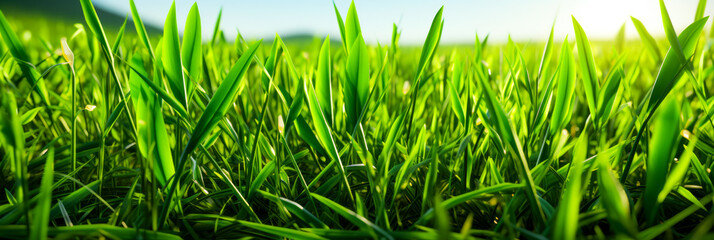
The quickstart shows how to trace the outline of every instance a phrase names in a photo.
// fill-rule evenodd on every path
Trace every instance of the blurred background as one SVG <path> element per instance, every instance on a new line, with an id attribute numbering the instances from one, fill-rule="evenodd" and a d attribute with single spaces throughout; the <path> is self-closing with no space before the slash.
<path id="1" fill-rule="evenodd" d="M 368 43 L 389 43 L 393 23 L 397 24 L 402 32 L 400 43 L 404 45 L 422 45 L 433 17 L 440 7 L 444 6 L 444 28 L 442 44 L 471 44 L 477 32 L 480 37 L 490 34 L 490 41 L 505 42 L 509 35 L 518 42 L 546 41 L 551 25 L 555 24 L 555 38 L 560 39 L 573 34 L 570 15 L 576 16 L 590 38 L 596 40 L 612 40 L 622 25 L 626 23 L 626 36 L 631 39 L 639 39 L 629 16 L 639 18 L 654 37 L 664 37 L 658 0 L 544 0 L 540 1 L 524 0 L 398 0 L 394 1 L 358 0 L 356 5 L 365 39 Z M 220 10 L 224 9 L 220 26 L 229 42 L 234 39 L 239 31 L 246 39 L 271 38 L 277 33 L 284 38 L 311 38 L 315 36 L 323 37 L 328 34 L 334 39 L 340 38 L 332 0 L 291 1 L 287 0 L 265 1 L 197 0 L 201 14 L 203 37 L 210 38 Z M 0 9 L 21 30 L 33 29 L 33 33 L 37 31 L 71 31 L 73 23 L 85 23 L 78 0 L 1 0 Z M 150 32 L 160 33 L 172 0 L 136 0 L 137 8 Z M 119 28 L 130 11 L 129 0 L 93 0 L 100 18 L 106 29 Z M 665 0 L 676 31 L 680 31 L 693 21 L 698 0 Z M 187 13 L 194 1 L 176 1 L 179 30 L 182 30 Z M 342 16 L 346 16 L 350 1 L 344 0 L 334 0 Z M 709 2 L 704 15 L 710 15 L 713 8 Z M 49 25 L 49 29 L 43 29 L 43 25 Z"/>

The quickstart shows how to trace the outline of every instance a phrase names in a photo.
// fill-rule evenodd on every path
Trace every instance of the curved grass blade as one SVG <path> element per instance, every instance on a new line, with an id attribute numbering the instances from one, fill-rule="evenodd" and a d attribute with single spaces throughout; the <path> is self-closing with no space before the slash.
<path id="1" fill-rule="evenodd" d="M 317 194 L 311 193 L 312 197 L 316 199 L 320 202 L 340 215 L 364 231 L 369 231 L 374 238 L 381 238 L 390 239 L 394 238 L 387 232 L 367 219 L 360 215 L 348 209 L 329 199 Z"/>
<path id="2" fill-rule="evenodd" d="M 184 108 L 188 110 L 188 101 L 186 89 L 186 83 L 184 79 L 183 68 L 177 25 L 175 5 L 175 0 L 171 6 L 164 25 L 164 33 L 162 43 L 162 57 L 163 69 L 165 70 L 169 85 L 174 97 L 182 104 Z"/>
<path id="3" fill-rule="evenodd" d="M 328 123 L 332 126 L 334 120 L 333 113 L 334 112 L 331 80 L 332 82 L 332 64 L 330 56 L 330 39 L 328 34 L 320 49 L 317 68 L 317 71 L 315 79 L 315 86 L 317 99 L 321 104 L 324 116 L 328 119 Z"/>
<path id="4" fill-rule="evenodd" d="M 592 115 L 597 123 L 598 120 L 596 103 L 597 95 L 599 91 L 599 82 L 590 43 L 584 31 L 573 15 L 572 20 L 576 36 L 577 46 L 580 66 L 580 70 L 582 73 L 582 78 L 588 106 Z"/>
<path id="5" fill-rule="evenodd" d="M 410 139 L 411 131 L 413 123 L 413 119 L 415 110 L 418 91 L 421 85 L 422 77 L 425 70 L 431 63 L 433 57 L 438 47 L 441 38 L 444 21 L 442 17 L 443 11 L 443 5 L 433 19 L 426 39 L 422 48 L 422 50 L 414 79 L 415 84 L 411 91 L 411 101 L 409 109 L 407 109 L 408 114 L 407 129 L 406 128 L 407 139 Z"/>
<path id="6" fill-rule="evenodd" d="M 642 124 L 644 127 L 656 109 L 669 93 L 677 81 L 682 75 L 682 71 L 685 63 L 680 62 L 679 58 L 671 54 L 671 51 L 668 51 L 661 66 L 654 83 L 649 92 L 643 110 L 647 117 Z M 683 46 L 682 52 L 688 60 L 694 53 L 697 41 L 703 28 L 707 21 L 708 16 L 692 23 L 680 33 L 678 40 Z M 632 150 L 626 161 L 620 180 L 623 184 L 627 179 L 636 150 Z M 640 129 L 633 145 L 635 149 L 642 135 L 642 127 Z"/>
<path id="7" fill-rule="evenodd" d="M 640 20 L 636 19 L 638 18 L 630 17 L 644 45 L 650 54 L 655 58 L 655 62 L 658 62 L 662 60 L 662 56 L 658 46 L 655 40 L 647 30 Z"/>
<path id="8" fill-rule="evenodd" d="M 461 103 L 458 91 L 455 83 L 461 81 L 462 68 L 459 60 L 457 59 L 454 64 L 452 75 L 452 79 L 448 80 L 450 98 L 452 109 L 457 117 L 459 121 L 462 125 L 466 126 L 466 119 L 462 104 Z"/>
<path id="9" fill-rule="evenodd" d="M 188 71 L 188 77 L 186 83 L 186 94 L 189 99 L 192 95 L 195 87 L 194 85 L 199 83 L 203 72 L 203 68 L 202 64 L 203 62 L 201 30 L 201 24 L 200 15 L 197 3 L 194 3 L 190 10 L 186 20 L 181 47 L 181 62 L 183 63 L 183 67 Z"/>
<path id="10" fill-rule="evenodd" d="M 209 102 L 194 129 L 188 142 L 183 150 L 176 169 L 176 173 L 172 181 L 168 192 L 168 196 L 162 208 L 159 224 L 163 225 L 168 215 L 170 206 L 180 178 L 183 172 L 183 168 L 189 156 L 209 134 L 212 130 L 221 120 L 237 97 L 239 88 L 243 79 L 243 75 L 246 73 L 255 54 L 262 41 L 263 40 L 253 43 L 250 48 L 246 50 L 233 67 L 219 87 Z M 240 198 L 242 205 L 251 212 L 253 217 L 259 220 L 246 200 L 245 200 L 240 192 L 236 191 L 236 195 Z"/>
<path id="11" fill-rule="evenodd" d="M 343 90 L 344 96 L 345 108 L 347 115 L 347 129 L 354 129 L 358 122 L 357 122 L 360 114 L 365 106 L 369 91 L 369 65 L 368 50 L 364 41 L 360 34 L 351 46 L 346 68 L 346 72 L 347 78 L 345 82 Z"/>
<path id="12" fill-rule="evenodd" d="M 315 127 L 318 139 L 326 150 L 332 161 L 337 163 L 337 169 L 349 194 L 350 200 L 354 199 L 344 168 L 344 166 L 340 157 L 336 146 L 332 137 L 332 132 L 322 112 L 321 106 L 316 96 L 315 91 L 312 85 L 309 81 L 304 81 L 304 91 L 306 92 L 306 96 L 309 108 Z"/>
<path id="13" fill-rule="evenodd" d="M 512 126 L 508 117 L 497 99 L 496 95 L 488 84 L 487 79 L 479 77 L 479 85 L 483 92 L 486 106 L 491 116 L 491 125 L 495 127 L 496 131 L 512 154 L 513 163 L 520 178 L 526 185 L 524 189 L 529 201 L 531 207 L 531 211 L 539 225 L 543 226 L 547 222 L 537 194 L 535 185 L 528 166 L 528 162 L 519 139 L 515 131 Z"/>
<path id="14" fill-rule="evenodd" d="M 137 10 L 135 5 L 134 0 L 130 0 L 130 7 L 132 16 L 132 20 L 134 24 L 137 34 L 141 41 L 142 41 L 149 52 L 152 59 L 153 60 L 155 60 L 155 57 L 153 49 L 151 45 L 150 39 L 147 32 L 142 20 Z"/>
<path id="15" fill-rule="evenodd" d="M 560 58 L 557 70 L 558 86 L 552 113 L 550 131 L 553 136 L 561 130 L 565 128 L 570 121 L 574 97 L 574 93 L 576 82 L 576 77 L 575 62 L 572 54 L 572 50 L 569 45 L 566 37 L 562 45 Z"/>
<path id="16" fill-rule="evenodd" d="M 350 47 L 350 49 L 347 49 L 349 55 L 352 55 L 352 51 L 354 47 L 353 47 L 356 41 L 360 41 L 362 34 L 360 25 L 355 5 L 353 0 L 350 5 L 347 15 L 346 14 L 344 29 L 345 33 L 344 37 L 346 37 L 345 42 L 347 47 Z"/>
<path id="17" fill-rule="evenodd" d="M 139 55 L 135 55 L 132 59 L 132 65 L 136 67 L 136 71 L 131 71 L 129 80 L 132 100 L 136 111 L 137 127 L 137 144 L 142 155 L 146 159 L 153 159 L 153 170 L 158 181 L 162 186 L 166 186 L 169 178 L 175 174 L 173 159 L 164 121 L 160 99 L 154 92 L 138 74 L 147 75 L 146 71 L 143 68 L 143 61 Z"/>

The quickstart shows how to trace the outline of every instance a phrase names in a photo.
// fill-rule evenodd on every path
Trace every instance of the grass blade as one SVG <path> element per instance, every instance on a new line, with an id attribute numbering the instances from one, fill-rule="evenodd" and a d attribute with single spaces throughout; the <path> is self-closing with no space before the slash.
<path id="1" fill-rule="evenodd" d="M 146 159 L 153 159 L 153 169 L 158 181 L 162 186 L 166 186 L 168 179 L 175 174 L 174 165 L 165 124 L 160 99 L 137 74 L 148 75 L 143 68 L 143 62 L 139 56 L 135 55 L 132 59 L 132 65 L 137 67 L 136 71 L 131 71 L 129 81 L 131 90 L 131 94 L 136 112 L 136 118 L 138 122 L 137 129 L 137 144 L 142 155 Z"/>
<path id="2" fill-rule="evenodd" d="M 647 176 L 646 181 L 646 185 L 643 199 L 644 205 L 644 211 L 646 216 L 647 224 L 651 226 L 655 223 L 659 210 L 660 201 L 658 201 L 658 196 L 663 189 L 668 175 L 668 171 L 670 163 L 673 158 L 674 150 L 677 146 L 679 133 L 679 122 L 680 116 L 679 107 L 674 99 L 669 99 L 661 110 L 653 127 L 659 130 L 653 132 L 648 155 L 646 172 Z"/>
<path id="3" fill-rule="evenodd" d="M 203 71 L 203 67 L 202 64 L 203 62 L 201 30 L 201 25 L 200 14 L 198 8 L 197 3 L 194 3 L 190 10 L 186 20 L 185 29 L 184 27 L 181 49 L 181 62 L 183 63 L 183 67 L 188 71 L 188 75 L 186 83 L 186 94 L 189 99 L 193 95 L 194 85 L 200 82 Z"/>
<path id="4" fill-rule="evenodd" d="M 582 73 L 582 78 L 588 106 L 592 115 L 597 123 L 598 120 L 596 103 L 597 95 L 599 91 L 599 82 L 590 43 L 583 29 L 573 16 L 572 20 L 575 32 L 580 66 L 580 70 Z"/>

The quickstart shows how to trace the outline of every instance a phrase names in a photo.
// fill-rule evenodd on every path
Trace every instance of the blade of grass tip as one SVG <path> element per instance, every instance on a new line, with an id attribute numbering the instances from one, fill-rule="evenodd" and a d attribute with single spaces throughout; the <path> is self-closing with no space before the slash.
<path id="1" fill-rule="evenodd" d="M 431 63 L 432 58 L 438 47 L 441 37 L 444 21 L 442 17 L 443 11 L 443 5 L 433 19 L 426 39 L 424 43 L 417 68 L 416 74 L 414 78 L 414 86 L 411 91 L 411 106 L 406 110 L 409 114 L 407 122 L 406 134 L 408 141 L 410 138 L 413 122 L 413 117 L 416 105 L 416 100 L 418 91 L 421 84 L 420 83 L 422 79 L 422 75 L 425 70 Z"/>
<path id="2" fill-rule="evenodd" d="M 334 110 L 333 102 L 331 81 L 332 71 L 332 64 L 330 56 L 330 39 L 328 35 L 325 39 L 320 49 L 317 68 L 317 71 L 315 79 L 315 84 L 317 100 L 321 103 L 323 113 L 328 120 L 329 125 L 333 127 L 333 108 Z"/>
<path id="3" fill-rule="evenodd" d="M 318 138 L 332 160 L 332 161 L 337 163 L 337 169 L 340 175 L 342 175 L 342 179 L 349 194 L 350 200 L 354 202 L 354 197 L 341 160 L 336 146 L 332 137 L 332 133 L 330 128 L 326 121 L 321 109 L 320 104 L 316 96 L 315 91 L 310 81 L 304 81 L 304 85 L 303 87 L 306 94 L 305 96 L 307 100 L 309 108 L 311 114 Z"/>
<path id="4" fill-rule="evenodd" d="M 203 62 L 201 30 L 201 22 L 200 15 L 197 3 L 194 3 L 187 17 L 182 40 L 181 51 L 181 55 L 183 66 L 188 72 L 188 81 L 186 81 L 186 93 L 189 100 L 192 95 L 196 84 L 198 84 L 201 79 L 203 69 L 202 62 Z"/>
<path id="5" fill-rule="evenodd" d="M 645 101 L 647 105 L 643 108 L 647 117 L 640 126 L 645 126 L 656 109 L 669 93 L 677 81 L 681 76 L 682 71 L 684 68 L 682 62 L 675 56 L 668 51 L 661 66 L 654 83 L 648 92 L 649 98 Z M 707 21 L 708 16 L 692 23 L 680 33 L 678 40 L 684 48 L 682 49 L 687 59 L 693 55 L 695 50 L 698 38 L 703 28 Z M 638 134 L 633 144 L 633 150 L 631 150 L 621 176 L 621 183 L 625 183 L 640 139 L 643 133 L 644 128 L 640 127 Z"/>
<path id="6" fill-rule="evenodd" d="M 685 72 L 692 80 L 697 79 L 693 74 L 694 68 L 685 55 L 682 46 L 679 41 L 675 30 L 673 26 L 665 5 L 663 1 L 664 0 L 660 0 L 660 8 L 666 35 L 671 47 L 670 49 L 674 51 L 676 55 L 679 59 L 686 69 Z M 708 109 L 704 108 L 708 113 Z M 695 84 L 694 88 L 697 89 Z"/>
<path id="7" fill-rule="evenodd" d="M 184 166 L 188 157 L 213 129 L 220 121 L 232 105 L 238 95 L 240 85 L 241 85 L 243 78 L 249 67 L 258 48 L 262 44 L 262 39 L 251 45 L 251 47 L 243 53 L 221 84 L 218 89 L 209 102 L 204 112 L 197 123 L 190 138 L 183 150 L 177 166 L 176 171 L 167 193 L 168 196 L 162 208 L 159 224 L 164 225 L 168 216 L 170 203 L 175 198 L 174 194 L 178 186 L 178 182 L 182 175 Z M 238 191 L 237 193 L 243 206 L 247 208 L 254 218 L 259 221 L 259 220 L 248 203 Z"/>
<path id="8" fill-rule="evenodd" d="M 210 44 L 212 46 L 214 46 L 219 39 L 219 38 L 222 33 L 220 29 L 220 24 L 222 16 L 222 7 L 219 11 L 218 16 L 215 23 L 213 33 Z"/>
<path id="9" fill-rule="evenodd" d="M 263 73 L 261 78 L 263 86 L 263 90 L 267 92 L 269 91 L 270 83 L 276 72 L 276 66 L 280 60 L 279 60 L 282 52 L 281 43 L 282 45 L 279 35 L 276 34 L 267 60 L 265 64 L 265 68 L 266 72 Z"/>
<path id="10" fill-rule="evenodd" d="M 565 191 L 561 197 L 555 219 L 555 223 L 553 233 L 553 239 L 575 239 L 577 235 L 579 215 L 580 215 L 580 204 L 582 197 L 581 187 L 582 185 L 582 177 L 583 163 L 586 159 L 588 140 L 588 136 L 586 132 L 583 132 L 579 137 L 573 152 L 573 156 L 570 171 L 567 176 Z"/>
<path id="11" fill-rule="evenodd" d="M 41 76 L 35 68 L 35 67 L 31 65 L 29 56 L 16 34 L 12 29 L 5 16 L 0 9 L 0 34 L 12 56 L 14 57 L 20 68 L 20 69 L 30 85 L 34 86 L 34 90 L 40 97 L 45 106 L 49 107 L 50 104 L 48 94 L 45 83 Z"/>
<path id="12" fill-rule="evenodd" d="M 120 93 L 121 100 L 126 103 L 127 101 L 125 94 L 117 73 L 114 63 L 114 57 L 111 48 L 110 48 L 104 31 L 91 0 L 80 0 L 85 19 L 86 22 L 93 34 L 100 44 L 104 53 L 104 56 L 109 66 L 109 69 L 117 85 L 117 87 Z M 136 136 L 135 131 L 136 127 L 132 116 L 129 112 L 129 108 L 125 103 L 124 108 L 132 128 L 132 131 Z"/>
<path id="13" fill-rule="evenodd" d="M 675 31 L 670 18 L 663 0 L 659 0 L 660 10 L 666 35 L 667 38 L 671 46 L 671 49 L 674 50 L 675 55 L 678 57 L 680 62 L 685 63 L 687 62 L 687 58 L 684 54 L 682 50 L 682 45 L 681 47 L 679 40 L 678 42 L 676 31 Z"/>
<path id="14" fill-rule="evenodd" d="M 452 109 L 457 117 L 460 123 L 465 127 L 466 122 L 465 115 L 458 91 L 454 85 L 455 82 L 461 82 L 461 77 L 462 69 L 460 61 L 459 62 L 458 57 L 454 62 L 452 74 L 452 79 L 448 80 L 450 98 Z"/>
<path id="15" fill-rule="evenodd" d="M 660 201 L 658 201 L 658 196 L 663 189 L 667 178 L 669 166 L 678 143 L 680 114 L 678 103 L 673 98 L 665 102 L 664 108 L 660 110 L 653 129 L 658 129 L 654 131 L 650 143 L 649 151 L 646 168 L 646 185 L 643 198 L 644 206 L 644 212 L 646 216 L 647 223 L 650 227 L 655 223 L 659 210 Z"/>
<path id="16" fill-rule="evenodd" d="M 610 156 L 611 154 L 607 151 L 601 151 L 597 156 L 596 160 L 598 165 L 597 173 L 598 181 L 598 188 L 600 196 L 600 201 L 607 214 L 607 218 L 613 228 L 614 232 L 623 234 L 632 237 L 636 236 L 636 226 L 632 221 L 630 211 L 630 206 L 628 197 L 622 185 L 617 180 L 609 163 Z"/>
<path id="17" fill-rule="evenodd" d="M 175 0 L 171 6 L 164 25 L 164 33 L 162 43 L 163 43 L 162 56 L 163 69 L 165 70 L 169 85 L 173 94 L 178 101 L 188 110 L 188 100 L 186 90 L 186 83 L 184 77 L 182 63 L 181 52 L 179 44 L 179 37 L 177 27 L 176 13 L 175 6 Z"/>
<path id="18" fill-rule="evenodd" d="M 551 118 L 551 127 L 549 128 L 552 136 L 554 136 L 567 126 L 570 120 L 574 98 L 574 91 L 576 83 L 576 76 L 575 63 L 570 46 L 566 37 L 562 45 L 559 63 L 557 68 L 558 86 Z"/>
<path id="19" fill-rule="evenodd" d="M 705 9 L 706 7 L 707 0 L 699 0 L 698 3 L 695 15 L 694 21 L 698 20 L 702 18 L 703 18 Z"/>
<path id="20" fill-rule="evenodd" d="M 618 53 L 622 54 L 624 49 L 625 41 L 625 29 L 626 23 L 623 23 L 620 28 L 616 36 L 615 41 L 615 46 Z"/>
<path id="21" fill-rule="evenodd" d="M 170 105 L 174 111 L 175 110 L 179 115 L 179 116 L 185 119 L 189 119 L 188 114 L 182 105 L 172 96 L 167 93 L 163 88 L 159 86 L 150 79 L 145 75 L 146 71 L 144 70 L 143 66 L 137 65 L 134 63 L 130 63 L 129 67 L 134 75 L 135 74 L 155 93 L 164 101 Z"/>
<path id="22" fill-rule="evenodd" d="M 536 189 L 528 164 L 524 151 L 515 131 L 512 126 L 508 117 L 497 99 L 496 95 L 490 87 L 486 78 L 479 77 L 478 83 L 484 95 L 486 105 L 490 112 L 497 132 L 506 144 L 508 149 L 513 153 L 512 157 L 518 159 L 513 159 L 514 166 L 518 172 L 519 176 L 526 184 L 524 191 L 526 192 L 531 208 L 532 213 L 536 220 L 538 225 L 543 226 L 547 222 L 537 194 Z"/>
<path id="23" fill-rule="evenodd" d="M 55 150 L 54 146 L 50 146 L 45 163 L 43 174 L 40 187 L 39 199 L 37 204 L 34 209 L 34 214 L 32 231 L 30 231 L 30 239 L 47 239 L 47 234 L 49 223 L 49 218 L 52 196 L 52 187 L 54 175 L 54 162 Z"/>
<path id="24" fill-rule="evenodd" d="M 351 52 L 356 41 L 360 41 L 362 34 L 360 25 L 355 5 L 354 0 L 353 0 L 350 5 L 348 12 L 345 19 L 345 35 L 346 39 L 345 40 L 346 46 L 350 48 L 348 52 L 351 56 Z"/>
<path id="25" fill-rule="evenodd" d="M 132 100 L 136 111 L 136 118 L 138 122 L 137 129 L 137 144 L 142 155 L 146 159 L 154 159 L 154 172 L 158 181 L 162 186 L 166 186 L 169 177 L 174 175 L 174 165 L 165 124 L 160 99 L 137 74 L 147 74 L 143 67 L 143 62 L 140 55 L 135 55 L 132 59 L 132 65 L 138 67 L 137 71 L 131 71 L 129 80 Z"/>
<path id="26" fill-rule="evenodd" d="M 553 21 L 550 32 L 548 40 L 547 40 L 539 66 L 538 75 L 537 79 L 539 81 L 544 78 L 547 77 L 547 73 L 551 61 L 550 60 L 552 55 L 553 41 L 554 29 L 555 21 Z M 538 85 L 539 89 L 542 86 Z M 478 41 L 478 37 L 477 40 L 475 41 Z"/>
<path id="27" fill-rule="evenodd" d="M 341 16 L 334 1 L 333 0 L 333 5 L 338 24 L 338 26 L 340 31 L 341 39 L 344 51 L 347 53 L 349 51 L 348 46 L 346 41 L 345 30 L 345 26 L 344 21 Z"/>
<path id="28" fill-rule="evenodd" d="M 118 54 L 119 48 L 123 39 L 126 27 L 126 25 L 128 21 L 128 15 L 127 15 L 117 34 L 115 41 L 112 48 L 113 50 L 113 54 Z"/>
<path id="29" fill-rule="evenodd" d="M 623 67 L 627 56 L 623 53 L 617 60 L 608 74 L 597 97 L 597 105 L 598 113 L 597 114 L 599 122 L 596 122 L 597 128 L 599 129 L 603 127 L 609 118 L 613 108 L 617 108 L 618 102 L 620 97 L 620 83 L 624 76 Z"/>
<path id="30" fill-rule="evenodd" d="M 596 101 L 599 90 L 599 82 L 590 43 L 582 27 L 573 16 L 572 18 L 573 26 L 575 31 L 580 67 L 580 71 L 583 73 L 582 78 L 588 106 L 591 114 L 596 122 L 598 117 L 597 114 Z"/>
<path id="31" fill-rule="evenodd" d="M 142 20 L 139 15 L 135 5 L 134 0 L 130 0 L 130 7 L 132 16 L 132 20 L 134 24 L 137 34 L 149 52 L 150 56 L 151 56 L 152 60 L 155 60 L 155 57 L 153 49 L 148 35 Z"/>
<path id="32" fill-rule="evenodd" d="M 655 62 L 658 62 L 662 60 L 662 56 L 658 46 L 655 40 L 647 30 L 640 20 L 633 17 L 630 17 L 644 45 L 650 54 L 655 58 Z"/>
<path id="33" fill-rule="evenodd" d="M 346 67 L 347 80 L 345 82 L 343 89 L 345 108 L 347 115 L 347 129 L 353 129 L 358 123 L 359 125 L 358 118 L 362 110 L 366 103 L 369 92 L 369 65 L 368 50 L 364 41 L 359 34 L 351 47 Z"/>
<path id="34" fill-rule="evenodd" d="M 364 231 L 369 231 L 373 238 L 378 238 L 390 239 L 394 238 L 387 232 L 367 219 L 360 215 L 331 200 L 318 194 L 312 193 L 312 197 L 316 199 L 323 204 L 343 217 L 353 224 L 357 226 Z"/>

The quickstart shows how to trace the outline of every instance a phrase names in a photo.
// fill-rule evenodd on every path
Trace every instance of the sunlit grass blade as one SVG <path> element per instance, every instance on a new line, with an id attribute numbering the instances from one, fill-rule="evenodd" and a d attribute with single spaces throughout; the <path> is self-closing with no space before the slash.
<path id="1" fill-rule="evenodd" d="M 155 57 L 153 49 L 151 45 L 150 39 L 148 35 L 144 24 L 139 14 L 138 13 L 134 0 L 130 0 L 130 6 L 132 17 L 132 23 L 133 21 L 138 36 L 145 46 L 149 52 L 152 59 L 155 59 Z"/>
<path id="2" fill-rule="evenodd" d="M 575 62 L 572 54 L 572 50 L 569 45 L 566 37 L 562 45 L 560 58 L 557 70 L 557 92 L 555 98 L 551 120 L 551 124 L 550 129 L 551 135 L 554 135 L 562 129 L 564 129 L 570 121 L 574 97 L 574 91 L 576 83 L 576 77 Z"/>
<path id="3" fill-rule="evenodd" d="M 252 44 L 250 48 L 244 52 L 242 56 L 237 61 L 207 105 L 205 110 L 196 124 L 192 134 L 183 150 L 176 169 L 176 173 L 171 182 L 168 194 L 168 200 L 163 204 L 159 223 L 164 224 L 169 211 L 170 204 L 173 200 L 178 182 L 183 172 L 183 168 L 190 154 L 197 148 L 224 116 L 236 98 L 238 94 L 239 87 L 245 73 L 246 73 L 255 54 L 262 41 L 259 41 Z M 236 192 L 242 203 L 250 212 L 253 212 L 248 203 L 242 196 L 240 192 Z M 253 217 L 255 217 L 255 213 L 252 213 Z"/>
<path id="4" fill-rule="evenodd" d="M 658 196 L 663 189 L 668 175 L 669 166 L 678 143 L 680 114 L 678 103 L 673 99 L 669 99 L 661 110 L 660 110 L 653 127 L 659 130 L 653 132 L 652 138 L 650 142 L 646 174 L 647 174 L 646 183 L 643 200 L 644 204 L 644 211 L 648 225 L 652 226 L 657 219 L 661 202 L 658 201 Z"/>
<path id="5" fill-rule="evenodd" d="M 164 70 L 165 70 L 169 85 L 174 97 L 188 110 L 188 99 L 186 89 L 186 83 L 184 79 L 183 68 L 180 46 L 179 45 L 179 36 L 177 26 L 175 2 L 173 2 L 169 11 L 164 26 L 164 33 L 162 41 L 162 57 L 161 55 Z"/>
<path id="6" fill-rule="evenodd" d="M 307 100 L 309 109 L 316 129 L 317 137 L 333 162 L 336 162 L 336 167 L 342 179 L 349 196 L 350 200 L 354 199 L 352 191 L 344 169 L 344 165 L 339 155 L 338 150 L 333 139 L 331 130 L 322 112 L 321 104 L 317 99 L 314 89 L 310 81 L 304 81 L 304 86 L 303 86 Z"/>
<path id="7" fill-rule="evenodd" d="M 449 91 L 452 110 L 453 110 L 459 121 L 459 122 L 465 126 L 466 116 L 465 118 L 464 108 L 462 105 L 457 87 L 455 86 L 455 82 L 460 82 L 462 65 L 461 67 L 460 61 L 456 60 L 454 64 L 454 69 L 452 75 L 452 79 L 448 80 Z"/>
<path id="8" fill-rule="evenodd" d="M 636 19 L 638 18 L 630 17 L 645 47 L 655 59 L 654 59 L 656 63 L 662 60 L 662 56 L 658 46 L 654 38 L 650 34 L 640 20 Z"/>
<path id="9" fill-rule="evenodd" d="M 685 63 L 682 63 L 679 58 L 672 54 L 670 49 L 665 56 L 653 85 L 650 89 L 641 114 L 645 114 L 647 116 L 642 123 L 637 136 L 633 144 L 634 148 L 636 148 L 643 133 L 644 127 L 656 109 L 667 96 L 674 86 L 677 81 L 682 75 Z M 698 38 L 703 28 L 707 21 L 708 17 L 696 21 L 683 30 L 678 37 L 678 41 L 683 47 L 682 51 L 687 59 L 693 55 L 696 47 Z M 621 178 L 623 184 L 627 179 L 632 163 L 636 151 L 632 150 L 629 155 L 624 166 Z"/>
<path id="10" fill-rule="evenodd" d="M 194 90 L 194 84 L 199 83 L 202 77 L 203 69 L 203 60 L 201 30 L 201 21 L 197 3 L 194 3 L 189 12 L 186 21 L 185 27 L 183 32 L 183 36 L 181 48 L 181 61 L 184 67 L 188 72 L 186 84 L 186 96 L 190 99 Z"/>
<path id="11" fill-rule="evenodd" d="M 354 1 L 352 1 L 348 10 L 345 20 L 344 26 L 344 30 L 345 44 L 350 49 L 346 49 L 351 56 L 352 50 L 355 42 L 360 41 L 362 34 L 360 25 Z"/>
<path id="12" fill-rule="evenodd" d="M 347 129 L 353 129 L 358 123 L 357 121 L 362 110 L 365 105 L 369 91 L 369 65 L 368 50 L 360 34 L 351 46 L 346 68 L 346 72 L 347 78 L 343 85 L 343 90 L 345 106 L 345 109 L 347 113 Z"/>
<path id="13" fill-rule="evenodd" d="M 597 109 L 596 104 L 597 94 L 599 91 L 599 82 L 595 62 L 590 43 L 583 29 L 574 17 L 572 17 L 573 26 L 575 31 L 576 37 L 578 56 L 579 56 L 580 70 L 587 101 L 587 104 L 590 110 L 591 115 L 595 116 L 594 118 L 597 122 Z"/>
<path id="14" fill-rule="evenodd" d="M 442 17 L 443 11 L 443 5 L 433 19 L 426 39 L 422 48 L 419 61 L 416 72 L 414 79 L 413 77 L 414 87 L 408 91 L 411 92 L 410 106 L 407 110 L 408 115 L 406 133 L 406 138 L 409 139 L 410 137 L 416 105 L 418 91 L 421 85 L 422 77 L 425 70 L 429 66 L 438 47 L 441 38 L 444 21 Z"/>
<path id="15" fill-rule="evenodd" d="M 175 174 L 174 164 L 163 115 L 160 101 L 158 97 L 141 78 L 138 74 L 147 75 L 146 71 L 143 68 L 143 62 L 138 55 L 132 58 L 132 65 L 137 67 L 136 71 L 131 72 L 129 81 L 131 89 L 131 96 L 136 110 L 137 128 L 137 144 L 142 155 L 146 159 L 153 159 L 154 172 L 159 183 L 164 187 L 171 176 Z"/>
<path id="16" fill-rule="evenodd" d="M 509 119 L 501 105 L 498 101 L 496 95 L 491 88 L 487 80 L 483 78 L 479 78 L 479 85 L 484 95 L 484 101 L 492 119 L 490 120 L 496 131 L 512 154 L 513 163 L 520 178 L 526 185 L 524 189 L 529 201 L 532 213 L 538 224 L 543 225 L 546 221 L 545 216 L 538 198 L 534 182 L 530 172 L 528 162 L 517 134 L 513 128 Z"/>
<path id="17" fill-rule="evenodd" d="M 334 118 L 333 115 L 334 110 L 332 92 L 332 63 L 330 55 L 330 39 L 328 35 L 325 39 L 320 49 L 316 74 L 315 79 L 315 84 L 317 100 L 321 103 L 320 106 L 322 107 L 323 113 L 331 126 Z"/>

